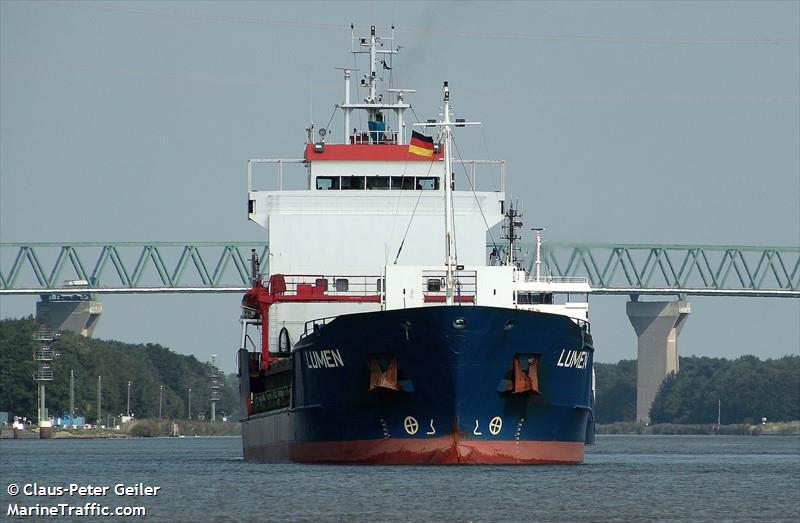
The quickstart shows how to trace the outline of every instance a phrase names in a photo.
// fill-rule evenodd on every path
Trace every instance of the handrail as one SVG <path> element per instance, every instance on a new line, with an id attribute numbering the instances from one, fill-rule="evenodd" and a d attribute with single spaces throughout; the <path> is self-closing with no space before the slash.
<path id="1" fill-rule="evenodd" d="M 309 332 L 309 325 L 312 325 L 312 332 L 313 330 L 313 326 L 316 326 L 317 324 L 326 325 L 328 321 L 336 318 L 339 316 L 329 316 L 327 317 L 319 318 L 304 322 L 304 330 L 303 337 L 307 336 Z"/>
<path id="2" fill-rule="evenodd" d="M 278 182 L 279 190 L 283 190 L 283 164 L 289 163 L 293 164 L 298 163 L 304 163 L 306 159 L 250 159 L 247 163 L 247 183 L 248 193 L 253 191 L 252 184 L 252 174 L 253 164 L 278 164 Z"/>
<path id="3" fill-rule="evenodd" d="M 563 276 L 556 276 L 548 275 L 546 276 L 542 276 L 538 279 L 534 276 L 527 276 L 524 281 L 526 282 L 541 283 L 589 283 L 589 277 Z"/>
<path id="4" fill-rule="evenodd" d="M 50 349 L 38 349 L 34 351 L 33 358 L 36 361 L 53 361 L 56 354 L 54 350 Z"/>
<path id="5" fill-rule="evenodd" d="M 477 191 L 478 173 L 476 166 L 481 165 L 495 165 L 499 166 L 499 192 L 505 192 L 505 160 L 473 159 L 471 160 L 454 160 L 454 163 L 469 166 L 467 174 L 472 187 Z M 247 187 L 248 193 L 253 191 L 253 168 L 254 164 L 273 164 L 278 166 L 278 191 L 283 191 L 283 168 L 284 164 L 298 164 L 305 163 L 306 159 L 250 159 L 247 163 Z"/>
<path id="6" fill-rule="evenodd" d="M 500 185 L 498 192 L 505 193 L 505 168 L 506 160 L 490 160 L 487 159 L 483 160 L 453 160 L 453 163 L 471 166 L 471 171 L 466 174 L 470 178 L 471 184 L 475 191 L 478 191 L 477 182 L 477 176 L 476 165 L 499 165 Z"/>
<path id="7" fill-rule="evenodd" d="M 336 274 L 302 275 L 292 274 L 283 276 L 287 294 L 297 294 L 301 285 L 323 286 L 325 294 L 331 296 L 359 296 L 376 295 L 381 292 L 381 275 L 340 275 Z"/>

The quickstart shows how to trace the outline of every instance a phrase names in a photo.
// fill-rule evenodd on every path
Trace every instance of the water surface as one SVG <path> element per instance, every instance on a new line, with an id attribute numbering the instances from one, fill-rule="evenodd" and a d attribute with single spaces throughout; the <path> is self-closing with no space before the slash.
<path id="1" fill-rule="evenodd" d="M 138 505 L 146 507 L 148 521 L 669 521 L 800 521 L 800 437 L 606 435 L 597 437 L 597 445 L 588 448 L 584 466 L 351 466 L 244 463 L 239 437 L 70 440 L 0 440 L 0 519 L 7 520 L 8 503 L 53 505 L 64 502 L 75 506 L 98 500 L 107 506 Z M 106 486 L 143 483 L 161 487 L 158 497 L 49 497 L 8 496 L 7 485 L 33 483 L 44 485 L 88 484 Z M 98 518 L 58 518 L 50 521 L 90 521 Z M 126 521 L 113 516 L 102 521 Z M 45 518 L 19 518 L 24 521 L 37 521 Z"/>

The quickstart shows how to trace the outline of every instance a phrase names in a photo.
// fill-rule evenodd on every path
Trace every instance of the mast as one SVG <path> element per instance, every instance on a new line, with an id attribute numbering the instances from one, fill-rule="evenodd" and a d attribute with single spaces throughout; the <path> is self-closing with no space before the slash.
<path id="1" fill-rule="evenodd" d="M 454 305 L 454 278 L 453 271 L 455 263 L 454 233 L 453 229 L 452 176 L 452 164 L 451 155 L 452 133 L 450 125 L 450 99 L 448 82 L 444 81 L 443 87 L 444 107 L 443 136 L 444 140 L 445 174 L 444 182 L 445 188 L 445 254 L 446 276 L 446 305 Z"/>
<path id="2" fill-rule="evenodd" d="M 522 215 L 514 206 L 513 201 L 509 206 L 509 208 L 505 215 L 506 223 L 503 227 L 505 233 L 505 237 L 508 241 L 505 264 L 508 266 L 518 267 L 518 261 L 516 257 L 516 248 L 515 241 L 521 238 L 516 231 L 524 225 L 520 219 Z"/>
<path id="3" fill-rule="evenodd" d="M 344 70 L 345 92 L 345 104 L 343 105 L 349 106 L 351 102 L 350 87 L 351 89 L 351 70 L 346 68 Z M 343 135 L 346 141 L 348 136 L 350 136 L 351 129 L 350 128 L 350 117 L 352 109 L 344 109 L 344 131 Z"/>
<path id="4" fill-rule="evenodd" d="M 542 228 L 534 228 L 531 230 L 535 231 L 536 241 L 535 268 L 535 277 L 537 282 L 541 280 L 541 248 L 542 242 L 541 233 L 546 229 Z"/>
<path id="5" fill-rule="evenodd" d="M 376 31 L 375 26 L 371 26 L 370 33 L 370 39 L 368 44 L 370 56 L 370 71 L 368 80 L 369 92 L 367 103 L 374 104 L 378 102 L 376 94 L 377 81 L 375 67 L 377 59 L 376 48 L 377 41 L 376 38 Z"/>
<path id="6" fill-rule="evenodd" d="M 444 143 L 444 176 L 443 180 L 444 186 L 445 210 L 445 263 L 446 271 L 445 284 L 446 292 L 445 301 L 446 305 L 453 305 L 455 285 L 454 271 L 456 267 L 455 252 L 455 236 L 453 222 L 454 217 L 453 206 L 454 172 L 453 174 L 451 153 L 452 145 L 452 123 L 451 116 L 449 83 L 444 80 L 443 86 L 444 116 L 443 121 L 435 122 L 415 123 L 414 126 L 435 127 L 441 127 L 441 137 Z M 480 122 L 467 122 L 459 119 L 456 126 L 460 127 L 468 125 L 480 125 Z"/>
<path id="7" fill-rule="evenodd" d="M 75 398 L 74 395 L 74 371 L 72 368 L 70 371 L 70 387 L 69 408 L 70 424 L 73 425 L 74 423 L 75 410 L 74 405 Z"/>
<path id="8" fill-rule="evenodd" d="M 101 423 L 101 401 L 102 381 L 102 377 L 98 375 L 97 390 L 97 425 L 99 426 Z"/>
<path id="9" fill-rule="evenodd" d="M 414 93 L 414 89 L 402 89 L 390 88 L 384 90 L 397 99 L 393 102 L 385 102 L 383 96 L 378 87 L 378 83 L 383 77 L 377 73 L 384 70 L 390 70 L 391 66 L 387 63 L 386 58 L 399 53 L 399 47 L 394 46 L 394 26 L 392 26 L 392 37 L 379 37 L 374 26 L 370 26 L 369 36 L 356 38 L 353 25 L 351 23 L 351 53 L 355 55 L 362 54 L 368 55 L 369 64 L 366 73 L 362 75 L 358 86 L 367 90 L 367 94 L 362 101 L 354 103 L 352 99 L 351 82 L 353 72 L 360 71 L 355 67 L 339 67 L 344 73 L 345 90 L 344 95 L 344 102 L 337 106 L 343 110 L 344 116 L 344 143 L 348 143 L 353 135 L 354 129 L 350 127 L 352 123 L 352 113 L 354 109 L 366 110 L 368 120 L 375 121 L 378 115 L 384 116 L 382 111 L 390 111 L 394 114 L 397 127 L 393 132 L 392 137 L 393 143 L 401 145 L 406 143 L 404 136 L 405 122 L 403 112 L 411 107 L 404 99 L 406 94 Z M 389 131 L 389 120 L 384 120 L 387 126 L 386 130 Z"/>

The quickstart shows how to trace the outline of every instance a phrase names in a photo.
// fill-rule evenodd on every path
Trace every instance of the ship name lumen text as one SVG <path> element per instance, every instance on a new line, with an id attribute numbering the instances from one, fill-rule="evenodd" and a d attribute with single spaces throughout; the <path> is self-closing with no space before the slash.
<path id="1" fill-rule="evenodd" d="M 588 362 L 588 351 L 581 351 L 562 349 L 556 366 L 559 367 L 581 369 L 586 369 Z"/>
<path id="2" fill-rule="evenodd" d="M 342 357 L 338 349 L 329 349 L 317 351 L 310 350 L 305 352 L 305 359 L 308 368 L 326 368 L 343 367 L 344 365 Z"/>

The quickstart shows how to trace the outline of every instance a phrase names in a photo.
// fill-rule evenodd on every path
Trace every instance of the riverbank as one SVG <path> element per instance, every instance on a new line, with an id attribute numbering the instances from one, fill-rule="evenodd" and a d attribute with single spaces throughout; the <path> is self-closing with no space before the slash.
<path id="1" fill-rule="evenodd" d="M 624 434 L 679 435 L 770 435 L 793 436 L 800 435 L 800 421 L 792 421 L 790 422 L 778 422 L 754 425 L 744 424 L 719 425 L 713 424 L 658 424 L 648 425 L 638 422 L 621 422 L 606 424 L 596 424 L 596 434 Z"/>
<path id="2" fill-rule="evenodd" d="M 241 423 L 222 422 L 214 423 L 203 421 L 191 421 L 183 420 L 177 421 L 150 419 L 130 421 L 118 430 L 103 428 L 78 428 L 72 429 L 54 428 L 52 437 L 59 439 L 76 439 L 184 436 L 236 436 L 241 434 Z M 752 436 L 761 435 L 800 436 L 800 421 L 761 424 L 757 425 L 741 424 L 722 425 L 710 424 L 679 425 L 675 424 L 660 424 L 648 425 L 636 422 L 620 422 L 608 424 L 596 424 L 596 434 L 685 435 L 743 435 Z M 0 439 L 38 439 L 38 429 L 22 430 L 3 429 L 0 433 Z"/>
<path id="3" fill-rule="evenodd" d="M 181 420 L 177 421 L 150 419 L 135 420 L 125 425 L 125 432 L 132 437 L 188 436 L 232 436 L 241 434 L 241 425 L 237 422 L 217 422 Z"/>
<path id="4" fill-rule="evenodd" d="M 135 437 L 192 436 L 232 436 L 241 434 L 241 427 L 239 423 L 225 422 L 211 422 L 203 421 L 143 419 L 144 420 L 134 420 L 125 424 L 118 429 L 104 428 L 65 428 L 53 427 L 52 438 L 59 439 L 131 438 Z M 38 439 L 38 429 L 34 428 L 28 430 L 0 429 L 0 439 Z"/>

